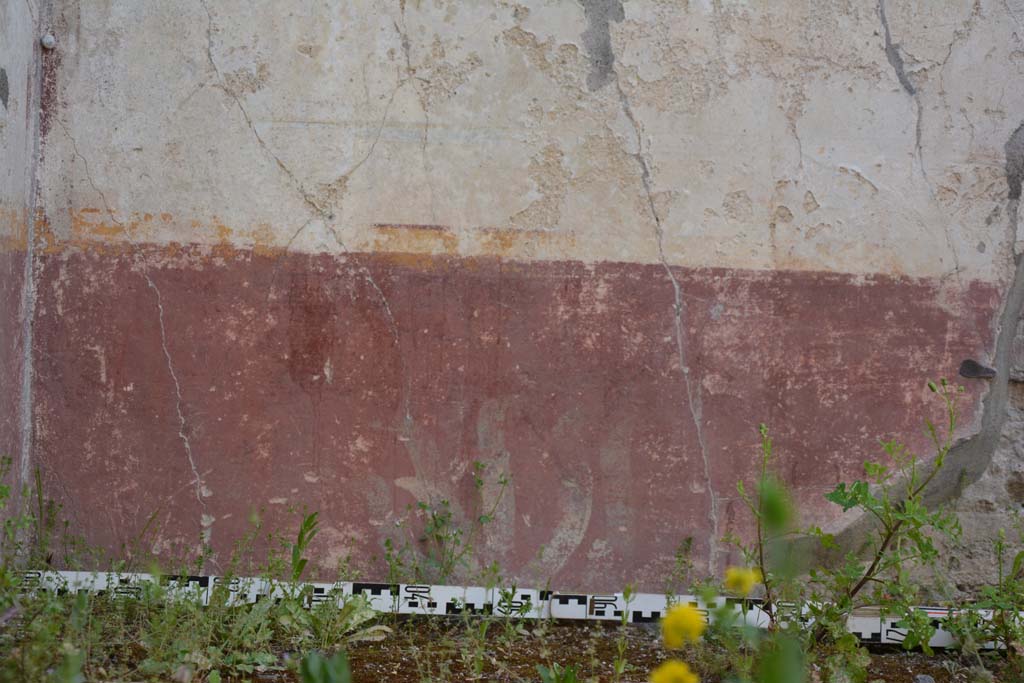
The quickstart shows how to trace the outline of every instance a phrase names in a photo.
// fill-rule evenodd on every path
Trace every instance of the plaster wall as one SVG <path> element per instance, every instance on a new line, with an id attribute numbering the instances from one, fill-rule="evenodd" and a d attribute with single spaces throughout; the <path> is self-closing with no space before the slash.
<path id="1" fill-rule="evenodd" d="M 837 478 L 855 476 L 883 438 L 900 435 L 925 452 L 919 425 L 931 409 L 924 386 L 970 357 L 1000 370 L 995 383 L 967 379 L 961 433 L 966 443 L 998 433 L 1004 421 L 1016 298 L 1017 207 L 1024 166 L 1024 8 L 1020 0 L 950 0 L 942 2 L 492 2 L 425 0 L 272 3 L 66 0 L 47 22 L 59 46 L 46 56 L 39 116 L 39 213 L 33 223 L 32 462 L 81 532 L 97 546 L 178 556 L 210 542 L 214 571 L 259 509 L 270 524 L 293 523 L 295 508 L 321 509 L 325 528 L 315 554 L 325 576 L 345 557 L 361 575 L 381 574 L 382 539 L 416 540 L 415 502 L 449 500 L 460 521 L 495 508 L 478 543 L 481 559 L 497 559 L 510 577 L 591 588 L 660 587 L 677 543 L 691 535 L 700 570 L 716 573 L 730 558 L 721 536 L 747 528 L 734 485 L 755 472 L 759 421 L 776 435 L 780 470 L 797 491 L 805 522 L 829 523 L 836 516 L 820 496 Z M 473 486 L 472 462 L 488 465 L 484 487 Z M 977 479 L 993 455 L 990 448 L 972 466 Z M 512 478 L 499 499 L 498 471 Z"/>
<path id="2" fill-rule="evenodd" d="M 33 214 L 36 170 L 36 124 L 39 53 L 35 38 L 35 9 L 29 2 L 0 3 L 0 303 L 0 456 L 5 459 L 5 479 L 12 483 L 15 496 L 28 475 L 30 458 L 30 339 L 31 299 L 29 271 L 29 239 Z"/>

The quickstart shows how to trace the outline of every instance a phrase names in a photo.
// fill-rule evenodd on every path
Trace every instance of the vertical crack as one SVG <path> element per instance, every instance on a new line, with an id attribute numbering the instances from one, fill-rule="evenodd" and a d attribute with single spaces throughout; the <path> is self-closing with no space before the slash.
<path id="1" fill-rule="evenodd" d="M 918 91 L 906 71 L 900 45 L 893 41 L 885 9 L 885 0 L 879 0 L 878 7 L 878 12 L 883 29 L 884 39 L 884 49 L 887 60 L 892 67 L 902 88 L 914 101 L 916 110 L 915 137 L 915 153 L 923 178 L 930 184 L 924 164 L 921 142 L 923 120 L 923 109 Z"/>
<path id="2" fill-rule="evenodd" d="M 708 570 L 710 575 L 717 574 L 718 543 L 720 534 L 719 505 L 711 474 L 710 459 L 703 427 L 702 404 L 699 387 L 694 387 L 688 364 L 684 325 L 685 305 L 682 288 L 665 255 L 663 225 L 653 197 L 650 167 L 644 155 L 642 128 L 634 114 L 628 98 L 621 85 L 617 72 L 615 72 L 615 84 L 622 109 L 636 136 L 636 152 L 632 154 L 640 169 L 641 181 L 654 225 L 659 259 L 672 285 L 674 297 L 674 325 L 678 360 L 684 381 L 689 411 L 702 457 L 703 471 L 709 499 L 708 519 L 712 527 L 708 543 Z"/>
<path id="3" fill-rule="evenodd" d="M 904 63 L 899 45 L 893 42 L 885 10 L 885 4 L 884 0 L 879 0 L 878 9 L 879 14 L 884 33 L 885 53 L 888 61 L 893 68 L 899 82 L 908 95 L 915 96 L 917 93 L 916 88 L 906 73 Z"/>
<path id="4" fill-rule="evenodd" d="M 922 137 L 923 125 L 923 107 L 920 92 L 914 84 L 906 70 L 900 44 L 893 41 L 890 28 L 885 9 L 885 0 L 878 0 L 878 7 L 879 18 L 883 29 L 884 51 L 888 62 L 891 66 L 903 91 L 912 98 L 916 110 L 914 152 L 915 158 L 930 195 L 934 198 L 934 191 L 923 157 Z M 952 240 L 949 227 L 947 224 L 944 229 L 945 240 L 953 260 L 954 268 L 953 272 L 959 280 L 961 268 L 959 260 L 959 255 Z"/>
<path id="5" fill-rule="evenodd" d="M 428 190 L 432 223 L 437 223 L 435 201 L 432 179 L 432 168 L 427 155 L 427 148 L 429 141 L 430 120 L 429 97 L 423 88 L 423 84 L 430 84 L 429 80 L 416 75 L 417 69 L 412 63 L 411 50 L 411 42 L 408 35 L 408 29 L 406 15 L 406 0 L 399 0 L 401 26 L 397 21 L 392 22 L 395 30 L 399 37 L 405 63 L 406 81 L 412 82 L 424 116 L 421 140 L 421 159 L 425 176 L 425 182 Z"/>
<path id="6" fill-rule="evenodd" d="M 405 388 L 402 401 L 403 419 L 403 436 L 411 437 L 412 418 L 411 413 L 411 404 L 412 382 L 410 373 L 401 350 L 399 328 L 388 299 L 367 266 L 359 264 L 358 268 L 364 279 L 374 291 L 379 299 L 395 344 L 402 367 L 402 372 L 405 379 Z M 340 234 L 333 226 L 328 224 L 326 227 L 341 250 L 345 253 L 351 253 Z"/>
<path id="7" fill-rule="evenodd" d="M 209 514 L 205 499 L 211 495 L 197 467 L 191 443 L 188 434 L 187 422 L 183 411 L 183 401 L 180 383 L 169 351 L 165 323 L 161 292 L 148 273 L 142 274 L 156 297 L 161 346 L 166 362 L 167 369 L 174 385 L 175 397 L 175 408 L 179 424 L 178 435 L 182 443 L 193 477 L 192 483 L 195 488 L 195 496 L 200 505 L 202 511 L 201 522 L 204 545 L 209 545 L 212 534 L 213 517 Z"/>
<path id="8" fill-rule="evenodd" d="M 1024 257 L 1016 253 L 1015 244 L 1024 176 L 1024 122 L 1010 136 L 1005 146 L 1005 171 L 1008 188 L 1007 206 L 1008 234 L 1013 272 L 1006 294 L 1004 306 L 997 319 L 995 346 L 992 364 L 996 373 L 982 402 L 980 427 L 976 434 L 956 444 L 947 457 L 947 463 L 933 481 L 927 494 L 926 502 L 933 504 L 959 496 L 966 486 L 978 480 L 990 465 L 1006 420 L 1009 400 L 1009 385 L 1013 362 L 1013 345 L 1024 308 Z"/>

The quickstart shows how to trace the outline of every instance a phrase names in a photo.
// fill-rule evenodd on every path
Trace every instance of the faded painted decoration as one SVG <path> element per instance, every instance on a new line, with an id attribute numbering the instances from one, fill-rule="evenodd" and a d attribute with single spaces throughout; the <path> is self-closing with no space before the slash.
<path id="1" fill-rule="evenodd" d="M 692 535 L 699 570 L 714 571 L 730 559 L 725 533 L 743 533 L 733 487 L 756 467 L 757 422 L 769 422 L 806 522 L 837 524 L 820 495 L 838 478 L 856 475 L 881 437 L 903 436 L 920 449 L 926 379 L 954 375 L 965 358 L 996 368 L 996 378 L 968 382 L 957 483 L 946 483 L 947 497 L 1006 480 L 1005 429 L 1013 430 L 1012 350 L 1024 285 L 1016 270 L 1024 144 L 1024 4 L 1019 0 L 960 0 L 921 6 L 898 3 L 703 2 L 362 0 L 331 7 L 286 1 L 255 15 L 236 0 L 163 0 L 148 2 L 3 2 L 2 175 L 3 266 L 0 270 L 0 438 L 25 478 L 36 469 L 79 533 L 112 551 L 135 541 L 152 516 L 140 550 L 169 559 L 210 543 L 213 563 L 224 561 L 254 510 L 283 525 L 291 505 L 320 509 L 324 530 L 315 555 L 325 576 L 347 557 L 368 577 L 382 575 L 382 541 L 416 532 L 415 503 L 450 500 L 457 520 L 498 501 L 481 543 L 481 560 L 497 560 L 512 578 L 604 591 L 631 582 L 657 590 L 680 540 Z M 511 476 L 506 493 L 472 485 L 474 461 Z M 43 31 L 55 35 L 53 51 L 36 44 Z"/>

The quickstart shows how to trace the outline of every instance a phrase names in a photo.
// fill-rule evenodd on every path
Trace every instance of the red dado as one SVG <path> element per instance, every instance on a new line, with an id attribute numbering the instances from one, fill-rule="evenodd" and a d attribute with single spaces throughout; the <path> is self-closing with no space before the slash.
<path id="1" fill-rule="evenodd" d="M 507 472 L 512 481 L 478 543 L 481 561 L 498 560 L 507 578 L 615 591 L 627 582 L 658 591 L 681 539 L 693 535 L 696 566 L 706 568 L 711 550 L 722 567 L 728 550 L 717 538 L 748 523 L 734 492 L 737 479 L 750 479 L 758 461 L 758 422 L 768 422 L 776 439 L 781 473 L 798 493 L 805 521 L 824 521 L 836 512 L 821 497 L 839 478 L 857 475 L 882 438 L 900 436 L 923 448 L 921 420 L 936 411 L 924 388 L 927 378 L 954 375 L 960 360 L 990 351 L 1000 292 L 994 284 L 811 272 L 674 269 L 683 295 L 682 327 L 693 400 L 689 401 L 677 347 L 673 286 L 661 265 L 564 262 L 523 263 L 481 258 L 355 254 L 342 256 L 126 245 L 109 251 L 71 249 L 37 256 L 34 411 L 36 463 L 75 529 L 112 554 L 143 547 L 169 561 L 195 549 L 205 528 L 216 551 L 206 570 L 221 569 L 258 510 L 268 526 L 291 534 L 301 509 L 320 510 L 324 529 L 314 548 L 320 577 L 331 578 L 338 562 L 351 555 L 354 570 L 366 578 L 384 577 L 382 540 L 415 538 L 402 522 L 414 502 L 450 499 L 460 518 L 473 517 L 497 495 L 496 475 Z M 488 485 L 476 490 L 470 468 L 474 460 L 488 464 Z M 972 390 L 964 399 L 964 425 L 969 424 L 980 402 Z"/>

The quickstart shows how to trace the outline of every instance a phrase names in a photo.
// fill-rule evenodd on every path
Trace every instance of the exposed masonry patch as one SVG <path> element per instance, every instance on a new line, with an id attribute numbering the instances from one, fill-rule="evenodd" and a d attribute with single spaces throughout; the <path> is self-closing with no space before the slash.
<path id="1" fill-rule="evenodd" d="M 1006 163 L 1006 177 L 1009 191 L 1008 200 L 1020 200 L 1022 192 L 1022 184 L 1024 184 L 1024 122 L 1014 132 L 1005 145 Z"/>
<path id="2" fill-rule="evenodd" d="M 996 327 L 996 343 L 991 365 L 995 368 L 995 376 L 990 380 L 971 380 L 988 382 L 989 388 L 982 402 L 981 423 L 977 433 L 957 442 L 947 455 L 944 467 L 939 471 L 924 495 L 926 503 L 933 506 L 959 497 L 966 487 L 978 480 L 991 464 L 1008 416 L 1011 374 L 1013 362 L 1013 346 L 1024 305 L 1024 258 L 1015 255 L 1015 271 L 1007 291 L 1005 303 Z M 1007 211 L 1011 241 L 1016 233 L 1016 225 L 1024 174 L 1024 122 L 1013 133 L 1006 144 L 1006 172 L 1009 191 Z M 871 532 L 871 519 L 865 515 L 845 527 L 836 535 L 837 547 L 842 548 L 844 553 L 865 543 Z M 827 553 L 818 549 L 816 539 L 800 539 L 798 551 L 808 557 Z"/>
<path id="3" fill-rule="evenodd" d="M 610 33 L 610 21 L 621 22 L 624 18 L 624 10 L 621 0 L 581 0 L 588 26 L 582 35 L 584 48 L 590 62 L 590 72 L 587 78 L 587 85 L 590 91 L 598 90 L 614 78 L 614 53 L 612 47 Z"/>

